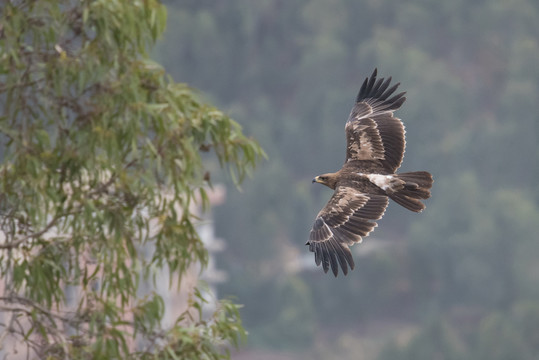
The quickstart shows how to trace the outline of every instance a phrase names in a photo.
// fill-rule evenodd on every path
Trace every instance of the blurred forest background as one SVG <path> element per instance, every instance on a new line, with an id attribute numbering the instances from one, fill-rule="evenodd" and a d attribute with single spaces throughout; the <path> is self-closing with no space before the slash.
<path id="1" fill-rule="evenodd" d="M 393 1 L 387 0 L 230 0 L 226 1 L 184 0 L 168 1 L 168 33 L 153 54 L 178 81 L 189 83 L 243 125 L 245 132 L 257 138 L 269 156 L 240 193 L 229 190 L 227 202 L 214 210 L 217 234 L 227 240 L 227 249 L 217 257 L 218 266 L 228 273 L 228 280 L 219 287 L 219 297 L 233 296 L 243 305 L 242 316 L 249 334 L 247 346 L 232 358 L 271 359 L 537 359 L 539 355 L 539 64 L 539 4 L 536 0 L 448 1 L 420 0 Z M 353 246 L 357 268 L 346 277 L 335 278 L 314 266 L 314 257 L 304 245 L 315 215 L 332 194 L 329 189 L 310 183 L 314 175 L 339 169 L 345 157 L 344 125 L 360 85 L 376 66 L 381 77 L 392 76 L 409 98 L 397 113 L 407 128 L 407 148 L 401 171 L 429 170 L 436 180 L 426 210 L 418 216 L 392 203 L 376 230 L 359 246 Z"/>

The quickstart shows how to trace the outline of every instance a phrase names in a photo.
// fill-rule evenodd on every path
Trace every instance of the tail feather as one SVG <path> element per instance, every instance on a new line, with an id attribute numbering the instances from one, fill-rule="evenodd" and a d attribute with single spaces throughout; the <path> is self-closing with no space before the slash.
<path id="1" fill-rule="evenodd" d="M 425 206 L 420 200 L 412 198 L 408 196 L 404 195 L 401 192 L 390 194 L 390 198 L 397 203 L 402 206 L 412 211 L 417 212 L 421 212 L 425 207 Z"/>
<path id="2" fill-rule="evenodd" d="M 425 171 L 418 171 L 416 172 L 411 172 L 399 174 L 396 176 L 405 182 L 404 187 L 400 190 L 388 195 L 391 199 L 409 210 L 416 212 L 420 212 L 426 207 L 419 199 L 427 199 L 431 196 L 430 189 L 433 183 L 433 179 L 431 174 Z"/>
<path id="3" fill-rule="evenodd" d="M 405 181 L 408 184 L 415 184 L 422 188 L 429 189 L 432 187 L 433 181 L 432 175 L 428 172 L 424 171 L 419 171 L 415 172 L 410 172 L 398 174 L 398 178 Z"/>

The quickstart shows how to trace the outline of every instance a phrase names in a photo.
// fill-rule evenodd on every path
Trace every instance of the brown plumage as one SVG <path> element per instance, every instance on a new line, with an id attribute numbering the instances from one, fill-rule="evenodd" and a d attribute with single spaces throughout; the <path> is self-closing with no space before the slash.
<path id="1" fill-rule="evenodd" d="M 345 275 L 355 266 L 349 246 L 362 241 L 377 225 L 376 221 L 382 217 L 388 204 L 388 197 L 413 212 L 421 212 L 426 206 L 420 201 L 429 198 L 433 180 L 430 173 L 423 171 L 396 174 L 396 170 L 401 166 L 405 148 L 405 131 L 402 121 L 393 115 L 394 111 L 400 108 L 406 99 L 403 92 L 392 96 L 400 84 L 389 87 L 392 78 L 377 80 L 376 68 L 371 76 L 365 79 L 345 127 L 347 145 L 345 162 L 341 169 L 335 173 L 328 173 L 315 177 L 312 181 L 326 185 L 335 191 L 328 203 L 317 215 L 307 243 L 310 251 L 314 252 L 316 265 L 322 264 L 325 273 L 331 268 L 333 273 L 337 277 L 339 265 Z"/>

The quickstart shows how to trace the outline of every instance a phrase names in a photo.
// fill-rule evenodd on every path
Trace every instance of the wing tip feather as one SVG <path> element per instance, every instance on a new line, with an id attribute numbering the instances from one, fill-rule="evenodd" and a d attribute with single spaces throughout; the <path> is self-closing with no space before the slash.
<path id="1" fill-rule="evenodd" d="M 381 106 L 386 110 L 395 110 L 401 107 L 406 99 L 404 96 L 405 92 L 399 94 L 389 99 L 388 99 L 396 90 L 400 86 L 400 82 L 388 88 L 392 79 L 392 76 L 387 79 L 381 78 L 377 81 L 378 69 L 375 68 L 371 76 L 366 78 L 365 79 L 356 98 L 356 103 L 358 103 L 370 99 L 381 101 Z"/>

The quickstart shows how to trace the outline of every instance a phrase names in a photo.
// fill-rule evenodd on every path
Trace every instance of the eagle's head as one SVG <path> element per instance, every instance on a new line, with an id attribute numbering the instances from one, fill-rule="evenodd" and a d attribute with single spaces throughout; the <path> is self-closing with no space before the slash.
<path id="1" fill-rule="evenodd" d="M 312 181 L 314 183 L 319 183 L 327 186 L 332 189 L 336 189 L 337 177 L 337 173 L 327 173 L 315 177 Z"/>

